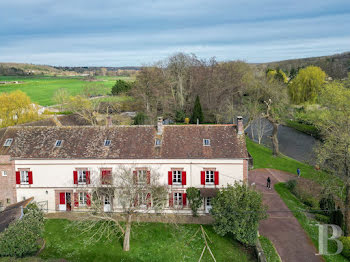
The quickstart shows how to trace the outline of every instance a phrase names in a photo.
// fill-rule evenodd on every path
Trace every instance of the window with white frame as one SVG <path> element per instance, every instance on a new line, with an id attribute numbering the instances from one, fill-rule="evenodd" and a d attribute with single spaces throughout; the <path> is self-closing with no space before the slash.
<path id="1" fill-rule="evenodd" d="M 140 184 L 146 184 L 147 180 L 147 170 L 137 170 L 137 183 Z"/>
<path id="2" fill-rule="evenodd" d="M 7 171 L 3 170 L 1 172 L 2 176 L 7 176 Z"/>
<path id="3" fill-rule="evenodd" d="M 86 184 L 86 175 L 87 171 L 85 170 L 78 170 L 78 183 L 81 184 Z"/>
<path id="4" fill-rule="evenodd" d="M 147 202 L 146 204 L 147 200 L 147 193 L 143 192 L 139 192 L 138 195 L 138 205 L 139 203 L 140 207 L 142 207 L 146 206 Z"/>
<path id="5" fill-rule="evenodd" d="M 24 170 L 20 171 L 20 183 L 23 184 L 28 184 L 29 182 L 29 180 L 28 171 L 22 171 Z"/>
<path id="6" fill-rule="evenodd" d="M 173 202 L 174 200 L 174 206 L 181 206 L 183 205 L 182 194 L 183 193 L 174 193 L 174 197 Z"/>
<path id="7" fill-rule="evenodd" d="M 181 184 L 182 182 L 182 171 L 178 170 L 174 170 L 172 171 L 173 179 L 173 184 Z"/>
<path id="8" fill-rule="evenodd" d="M 87 204 L 87 193 L 85 192 L 80 192 L 79 195 L 79 205 L 83 206 Z"/>
<path id="9" fill-rule="evenodd" d="M 206 176 L 205 179 L 206 184 L 214 184 L 214 171 L 210 170 L 206 170 L 205 173 Z"/>
<path id="10" fill-rule="evenodd" d="M 210 139 L 203 139 L 203 146 L 210 146 Z"/>
<path id="11" fill-rule="evenodd" d="M 3 146 L 7 147 L 11 146 L 13 139 L 11 138 L 8 139 L 7 138 Z"/>
<path id="12" fill-rule="evenodd" d="M 61 147 L 62 143 L 62 140 L 56 140 L 55 145 L 55 147 Z"/>

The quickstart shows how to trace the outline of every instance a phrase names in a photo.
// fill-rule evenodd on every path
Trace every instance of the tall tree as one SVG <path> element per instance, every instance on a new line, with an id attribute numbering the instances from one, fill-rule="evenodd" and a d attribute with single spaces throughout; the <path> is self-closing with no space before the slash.
<path id="1" fill-rule="evenodd" d="M 290 97 L 293 103 L 298 104 L 304 103 L 306 102 L 311 103 L 315 103 L 318 95 L 321 90 L 321 88 L 325 82 L 325 78 L 326 76 L 325 72 L 323 72 L 321 68 L 313 66 L 308 66 L 307 68 L 301 69 L 296 77 L 289 84 L 289 91 Z"/>
<path id="2" fill-rule="evenodd" d="M 191 123 L 193 123 L 193 124 L 197 123 L 197 119 L 199 122 L 199 123 L 203 123 L 204 119 L 204 115 L 203 114 L 201 105 L 200 100 L 198 94 L 197 96 L 194 105 L 194 106 L 191 118 Z"/>
<path id="3" fill-rule="evenodd" d="M 319 100 L 323 108 L 314 120 L 315 126 L 320 130 L 323 140 L 323 142 L 319 144 L 316 151 L 319 165 L 330 172 L 335 176 L 339 178 L 343 181 L 345 189 L 339 191 L 345 193 L 343 199 L 345 227 L 345 235 L 350 235 L 350 169 L 350 90 L 343 87 L 341 84 L 334 82 L 327 85 L 321 93 Z"/>

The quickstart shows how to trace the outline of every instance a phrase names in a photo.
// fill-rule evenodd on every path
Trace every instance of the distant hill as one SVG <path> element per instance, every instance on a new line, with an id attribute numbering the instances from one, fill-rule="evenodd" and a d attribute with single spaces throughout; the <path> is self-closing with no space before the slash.
<path id="1" fill-rule="evenodd" d="M 60 75 L 65 74 L 63 71 L 48 65 L 39 65 L 20 63 L 0 63 L 0 75 L 5 76 L 17 76 L 38 75 Z"/>
<path id="2" fill-rule="evenodd" d="M 341 79 L 345 78 L 350 70 L 350 52 L 343 53 L 327 56 L 318 57 L 304 58 L 288 60 L 273 62 L 257 64 L 251 64 L 259 69 L 266 70 L 269 68 L 273 69 L 280 68 L 288 74 L 293 68 L 297 70 L 304 67 L 312 65 L 318 66 L 327 73 L 327 75 L 335 79 Z"/>

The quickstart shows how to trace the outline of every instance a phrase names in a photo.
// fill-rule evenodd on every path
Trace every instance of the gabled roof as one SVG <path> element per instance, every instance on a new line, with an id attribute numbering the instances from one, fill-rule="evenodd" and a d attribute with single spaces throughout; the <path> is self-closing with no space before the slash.
<path id="1" fill-rule="evenodd" d="M 157 135 L 157 131 L 155 126 L 110 126 L 112 127 L 98 126 L 49 127 L 33 126 L 9 127 L 4 130 L 0 130 L 0 151 L 0 155 L 9 155 L 13 158 L 18 159 L 227 159 L 248 158 L 244 137 L 245 136 L 237 137 L 236 129 L 236 125 L 164 125 L 162 136 Z M 7 138 L 14 138 L 11 147 L 3 147 L 4 143 Z M 203 139 L 210 139 L 210 146 L 203 146 Z M 161 146 L 155 146 L 155 139 L 157 138 L 162 140 Z M 62 145 L 59 147 L 55 147 L 55 142 L 62 139 Z M 106 139 L 111 140 L 110 146 L 103 146 Z"/>

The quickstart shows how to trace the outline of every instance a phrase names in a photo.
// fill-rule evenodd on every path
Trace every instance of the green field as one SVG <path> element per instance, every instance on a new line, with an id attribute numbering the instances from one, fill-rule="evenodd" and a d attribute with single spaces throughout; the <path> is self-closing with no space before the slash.
<path id="1" fill-rule="evenodd" d="M 39 104 L 43 106 L 54 105 L 53 97 L 56 91 L 62 88 L 67 89 L 70 95 L 75 95 L 80 94 L 84 86 L 94 84 L 102 84 L 106 86 L 108 91 L 111 89 L 117 79 L 122 79 L 128 81 L 134 80 L 133 78 L 127 77 L 97 77 L 97 79 L 101 81 L 93 82 L 84 81 L 83 77 L 63 77 L 41 76 L 19 77 L 21 76 L 0 76 L 0 81 L 18 81 L 22 83 L 18 84 L 0 84 L 0 93 L 5 92 L 10 92 L 16 90 L 20 90 L 26 93 L 30 97 L 32 101 Z M 110 91 L 106 92 L 104 93 L 109 93 Z"/>
<path id="2" fill-rule="evenodd" d="M 54 259 L 61 258 L 71 261 L 179 261 L 198 261 L 202 251 L 204 244 L 198 225 L 182 225 L 155 223 L 134 223 L 132 231 L 130 245 L 130 251 L 126 252 L 122 251 L 122 240 L 116 237 L 112 242 L 102 239 L 96 243 L 89 243 L 88 239 L 94 232 L 81 234 L 76 228 L 66 226 L 73 222 L 67 220 L 57 219 L 47 219 L 45 225 L 45 234 L 46 246 L 40 256 L 43 259 Z M 230 237 L 222 237 L 216 234 L 211 226 L 204 226 L 205 229 L 211 241 L 209 245 L 217 261 L 256 261 L 256 259 L 251 251 L 245 248 Z M 213 261 L 208 251 L 206 251 L 201 261 Z"/>

